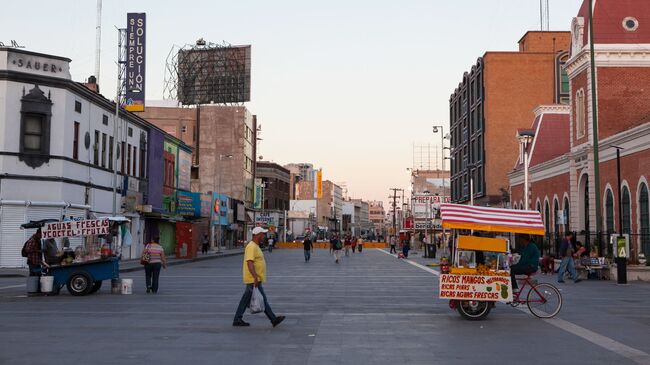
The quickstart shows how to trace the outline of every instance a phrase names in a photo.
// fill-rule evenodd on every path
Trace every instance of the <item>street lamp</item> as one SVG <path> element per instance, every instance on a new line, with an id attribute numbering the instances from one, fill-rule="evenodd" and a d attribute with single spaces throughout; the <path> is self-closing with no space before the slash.
<path id="1" fill-rule="evenodd" d="M 442 164 L 441 164 L 443 176 L 442 177 L 442 188 L 443 194 L 444 196 L 445 188 L 445 183 L 444 174 L 445 166 L 444 149 L 445 151 L 444 144 L 444 140 L 445 138 L 443 126 L 433 126 L 432 129 L 432 133 L 436 133 L 440 132 L 441 138 L 441 146 L 442 156 L 441 161 L 442 159 Z"/>
<path id="2" fill-rule="evenodd" d="M 211 212 L 210 219 L 210 228 L 211 236 L 210 234 L 211 243 L 210 241 L 211 246 L 215 246 L 215 223 L 214 225 L 215 216 L 214 218 L 217 197 L 215 193 L 213 192 Z M 220 153 L 219 157 L 218 176 L 219 174 L 217 189 L 217 194 L 221 195 L 221 188 L 222 178 L 223 172 L 221 168 L 221 161 L 225 158 L 232 159 L 234 155 L 230 154 L 225 155 Z M 223 233 L 219 218 L 219 223 L 220 239 Z M 220 242 L 216 243 L 217 252 L 220 252 Z M 221 200 L 219 196 L 219 206 Z M 214 178 L 213 183 L 214 185 Z"/>
<path id="3" fill-rule="evenodd" d="M 611 146 L 616 149 L 617 172 L 618 188 L 618 220 L 619 232 L 618 237 L 621 238 L 623 237 L 622 226 L 622 198 L 621 181 L 620 158 L 620 150 L 625 148 L 617 146 Z M 614 252 L 615 259 L 617 266 L 617 284 L 627 284 L 627 259 L 624 257 L 618 257 L 617 253 Z M 612 251 L 616 251 L 616 244 Z"/>
<path id="4" fill-rule="evenodd" d="M 520 144 L 520 159 L 523 159 L 524 167 L 524 209 L 529 211 L 529 157 L 528 148 L 530 144 L 533 141 L 535 134 L 532 130 L 519 130 L 517 136 L 518 140 Z"/>

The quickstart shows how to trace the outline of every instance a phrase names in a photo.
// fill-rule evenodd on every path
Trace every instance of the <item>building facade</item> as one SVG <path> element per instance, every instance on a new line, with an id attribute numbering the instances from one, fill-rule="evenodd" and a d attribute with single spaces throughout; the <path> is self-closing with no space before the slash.
<path id="1" fill-rule="evenodd" d="M 257 141 L 257 118 L 242 106 L 201 105 L 196 107 L 148 107 L 140 116 L 165 131 L 189 144 L 193 149 L 191 172 L 191 191 L 209 193 L 215 192 L 228 198 L 225 209 L 229 218 L 229 224 L 217 227 L 217 241 L 231 248 L 236 242 L 246 240 L 249 228 L 254 222 L 253 200 L 255 184 L 254 184 Z"/>
<path id="2" fill-rule="evenodd" d="M 527 32 L 519 42 L 519 52 L 486 52 L 470 70 L 464 74 L 461 82 L 450 98 L 451 178 L 451 196 L 454 203 L 467 203 L 473 195 L 475 205 L 507 206 L 508 192 L 508 181 L 507 174 L 512 168 L 512 163 L 517 157 L 518 146 L 516 140 L 502 137 L 515 134 L 517 129 L 526 125 L 534 108 L 539 105 L 565 101 L 568 88 L 563 68 L 557 66 L 566 60 L 570 42 L 570 32 Z"/>
<path id="3" fill-rule="evenodd" d="M 117 121 L 115 117 L 115 104 L 85 85 L 71 80 L 70 59 L 18 49 L 0 47 L 0 172 L 0 267 L 23 267 L 26 260 L 19 255 L 22 245 L 34 230 L 20 230 L 21 223 L 45 218 L 60 220 L 107 216 L 114 214 L 128 216 L 134 244 L 123 249 L 122 258 L 136 257 L 141 253 L 146 221 L 140 214 L 143 206 L 156 205 L 162 198 L 162 186 L 153 186 L 154 179 L 162 177 L 156 170 L 150 178 L 150 167 L 162 154 L 164 132 L 135 115 L 120 109 Z M 82 245 L 82 238 L 72 238 L 71 245 Z M 160 150 L 152 154 L 150 148 L 160 142 Z M 115 122 L 119 133 L 113 134 Z"/>
<path id="4" fill-rule="evenodd" d="M 539 164 L 530 169 L 530 207 L 542 212 L 549 231 L 578 231 L 578 239 L 596 247 L 601 255 L 611 254 L 611 246 L 605 244 L 606 239 L 596 240 L 596 232 L 602 232 L 609 236 L 612 232 L 630 234 L 630 255 L 635 262 L 640 253 L 650 253 L 650 206 L 648 200 L 648 174 L 650 167 L 650 93 L 646 85 L 650 79 L 650 33 L 639 25 L 650 22 L 650 4 L 641 0 L 622 3 L 611 1 L 597 1 L 594 10 L 594 55 L 596 70 L 596 106 L 594 114 L 592 88 L 588 19 L 588 1 L 585 1 L 571 24 L 572 40 L 570 56 L 565 65 L 570 83 L 571 104 L 568 110 L 563 137 L 566 151 L 560 156 L 542 154 Z M 524 206 L 523 171 L 518 167 L 510 174 L 511 194 L 516 207 Z M 558 143 L 552 134 L 541 132 L 535 136 L 534 147 Z M 596 225 L 596 198 L 601 201 L 601 226 Z M 595 176 L 595 165 L 599 166 L 600 190 L 596 191 Z M 618 189 L 617 168 L 620 164 L 622 186 Z M 597 137 L 599 148 L 598 162 L 594 151 L 594 141 Z M 598 119 L 598 134 L 593 127 L 595 114 Z M 620 149 L 620 161 L 616 156 L 616 149 Z M 533 150 L 530 158 L 535 159 L 537 152 Z"/>

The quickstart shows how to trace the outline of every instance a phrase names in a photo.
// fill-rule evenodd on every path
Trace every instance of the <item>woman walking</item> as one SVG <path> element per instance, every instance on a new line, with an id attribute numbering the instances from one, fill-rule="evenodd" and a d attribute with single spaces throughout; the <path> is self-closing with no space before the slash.
<path id="1" fill-rule="evenodd" d="M 141 260 L 145 267 L 147 293 L 157 293 L 159 284 L 159 277 L 161 269 L 167 267 L 167 262 L 163 247 L 158 243 L 159 237 L 152 237 L 152 241 L 145 246 Z"/>

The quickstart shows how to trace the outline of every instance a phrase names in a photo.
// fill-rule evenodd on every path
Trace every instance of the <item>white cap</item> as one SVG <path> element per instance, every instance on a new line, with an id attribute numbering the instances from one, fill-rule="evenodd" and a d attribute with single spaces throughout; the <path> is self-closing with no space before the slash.
<path id="1" fill-rule="evenodd" d="M 261 227 L 256 227 L 252 230 L 252 234 L 255 235 L 262 233 L 266 233 L 269 231 Z"/>

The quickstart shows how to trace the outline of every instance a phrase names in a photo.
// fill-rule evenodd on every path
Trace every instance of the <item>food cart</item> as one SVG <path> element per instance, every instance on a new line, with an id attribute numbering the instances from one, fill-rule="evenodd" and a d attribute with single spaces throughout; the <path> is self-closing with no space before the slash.
<path id="1" fill-rule="evenodd" d="M 530 284 L 527 277 L 522 279 L 531 285 L 529 291 L 535 298 L 528 295 L 525 300 L 519 298 L 521 291 L 513 297 L 513 291 L 509 267 L 510 263 L 510 244 L 511 234 L 520 234 L 543 235 L 545 231 L 540 212 L 451 204 L 441 204 L 441 220 L 444 228 L 453 230 L 453 248 L 451 254 L 451 267 L 441 271 L 439 283 L 439 298 L 450 300 L 450 307 L 457 310 L 462 317 L 469 320 L 477 320 L 485 318 L 497 301 L 514 305 L 531 302 L 545 304 L 549 301 L 548 294 L 559 295 L 559 291 L 552 292 L 551 284 L 539 284 L 540 290 L 536 289 L 537 284 Z M 555 315 L 559 311 L 559 307 L 551 314 Z M 561 296 L 558 303 L 561 307 Z M 539 316 L 531 309 L 532 314 Z"/>
<path id="2" fill-rule="evenodd" d="M 21 227 L 26 228 L 41 228 L 41 243 L 45 253 L 45 246 L 49 239 L 57 242 L 57 257 L 44 257 L 42 275 L 53 277 L 52 294 L 58 294 L 61 288 L 65 285 L 71 295 L 81 296 L 97 292 L 101 287 L 104 280 L 119 279 L 119 263 L 122 240 L 120 230 L 122 225 L 130 221 L 124 217 L 104 217 L 95 219 L 62 221 L 61 222 L 48 220 L 28 223 Z M 73 248 L 69 243 L 71 238 L 75 239 L 78 245 Z"/>

